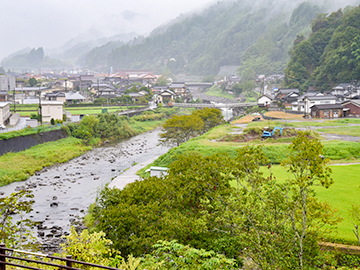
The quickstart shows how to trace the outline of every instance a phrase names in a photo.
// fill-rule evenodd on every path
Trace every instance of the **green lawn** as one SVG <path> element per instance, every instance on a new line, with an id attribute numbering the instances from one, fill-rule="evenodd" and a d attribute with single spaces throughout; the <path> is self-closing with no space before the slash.
<path id="1" fill-rule="evenodd" d="M 64 107 L 64 110 L 71 112 L 72 115 L 89 114 L 98 114 L 102 113 L 102 109 L 107 109 L 109 113 L 114 113 L 119 111 L 123 111 L 129 109 L 133 109 L 141 107 L 139 106 L 108 106 L 110 107 L 102 106 L 87 106 L 89 107 L 84 106 L 82 107 Z M 20 115 L 20 116 L 25 117 L 30 117 L 31 114 L 37 114 L 38 110 L 38 105 L 36 104 L 22 104 L 20 105 L 16 105 L 16 112 L 21 114 Z M 12 105 L 11 110 L 12 112 L 14 109 Z"/>
<path id="2" fill-rule="evenodd" d="M 320 187 L 316 187 L 314 188 L 318 197 L 322 201 L 326 201 L 334 208 L 338 210 L 337 214 L 344 219 L 338 226 L 338 233 L 332 236 L 335 239 L 340 239 L 350 243 L 356 243 L 356 238 L 352 231 L 353 225 L 350 220 L 349 215 L 350 206 L 355 203 L 360 204 L 360 180 L 359 176 L 360 170 L 360 164 L 353 165 L 339 166 L 333 165 L 329 166 L 333 169 L 332 177 L 335 183 L 327 189 Z M 272 166 L 271 171 L 276 178 L 280 181 L 283 181 L 291 176 L 291 174 L 287 173 L 283 167 L 276 165 L 277 166 Z"/>
<path id="3" fill-rule="evenodd" d="M 222 97 L 225 98 L 230 99 L 234 99 L 234 96 L 231 94 L 225 93 L 221 91 L 213 90 L 209 90 L 211 91 L 207 91 L 206 94 L 210 96 Z"/>
<path id="4" fill-rule="evenodd" d="M 347 126 L 346 128 L 342 127 L 326 128 L 318 129 L 319 133 L 320 132 L 335 134 L 345 135 L 354 136 L 360 136 L 360 126 Z"/>

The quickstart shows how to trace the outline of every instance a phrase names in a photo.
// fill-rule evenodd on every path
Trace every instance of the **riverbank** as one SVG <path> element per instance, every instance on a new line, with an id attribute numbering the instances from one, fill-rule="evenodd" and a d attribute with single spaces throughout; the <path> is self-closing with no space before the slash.
<path id="1" fill-rule="evenodd" d="M 15 153 L 8 153 L 0 156 L 0 186 L 4 186 L 13 182 L 22 181 L 26 179 L 44 168 L 68 161 L 92 149 L 94 145 L 93 143 L 92 146 L 86 144 L 86 138 L 78 138 L 70 137 L 65 139 L 61 139 L 53 142 L 48 142 L 31 147 L 27 150 Z M 165 118 L 161 120 L 151 121 L 138 121 L 131 119 L 128 124 L 122 126 L 122 133 L 117 135 L 118 140 L 128 138 L 156 128 L 162 125 L 165 120 Z M 89 133 L 80 128 L 83 135 L 88 137 Z M 24 138 L 20 137 L 12 139 L 22 141 Z M 93 142 L 102 142 L 98 137 L 97 140 L 93 140 Z M 117 129 L 113 125 L 112 129 Z"/>
<path id="2" fill-rule="evenodd" d="M 130 172 L 139 165 L 145 163 L 150 159 L 156 156 L 160 156 L 168 151 L 168 147 L 158 146 L 159 133 L 162 131 L 158 128 L 119 142 L 106 144 L 100 147 L 94 148 L 80 156 L 63 163 L 42 169 L 25 181 L 13 183 L 0 188 L 0 194 L 7 196 L 13 192 L 22 189 L 31 190 L 35 201 L 32 213 L 23 216 L 39 223 L 39 226 L 34 228 L 34 234 L 41 244 L 45 251 L 52 251 L 56 250 L 63 239 L 61 236 L 69 234 L 71 225 L 81 230 L 83 227 L 81 221 L 85 215 L 90 204 L 94 203 L 98 193 L 105 185 L 111 183 L 112 180 L 124 172 Z M 135 181 L 136 174 L 134 178 L 129 180 Z"/>

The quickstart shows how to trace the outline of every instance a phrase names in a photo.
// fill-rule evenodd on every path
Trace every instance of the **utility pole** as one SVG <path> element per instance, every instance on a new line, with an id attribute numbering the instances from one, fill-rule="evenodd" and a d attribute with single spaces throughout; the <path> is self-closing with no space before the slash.
<path id="1" fill-rule="evenodd" d="M 16 97 L 15 93 L 16 95 L 15 91 L 15 87 L 14 86 L 13 93 L 13 99 L 14 109 L 14 113 L 16 113 Z M 8 81 L 8 91 L 10 91 L 10 82 Z M 9 81 L 11 79 L 8 78 Z"/>
<path id="2" fill-rule="evenodd" d="M 39 85 L 39 109 L 40 123 L 42 127 L 42 113 L 41 98 L 41 90 Z"/>

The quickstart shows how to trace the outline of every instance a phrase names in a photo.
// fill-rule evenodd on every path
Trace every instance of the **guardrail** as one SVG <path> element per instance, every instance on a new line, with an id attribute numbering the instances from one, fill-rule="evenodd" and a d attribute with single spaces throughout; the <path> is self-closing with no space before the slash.
<path id="1" fill-rule="evenodd" d="M 227 103 L 221 104 L 217 104 L 193 103 L 172 103 L 171 107 L 172 106 L 177 107 L 186 107 L 205 108 L 227 108 L 246 107 L 251 107 L 259 105 L 255 102 L 251 102 L 253 103 L 231 103 L 225 104 Z"/>
<path id="2" fill-rule="evenodd" d="M 6 266 L 11 266 L 19 268 L 37 270 L 48 269 L 44 266 L 49 266 L 61 269 L 79 270 L 84 268 L 76 268 L 72 265 L 88 266 L 101 269 L 114 270 L 120 270 L 122 269 L 98 265 L 81 261 L 73 260 L 70 254 L 65 258 L 49 255 L 47 255 L 19 250 L 6 248 L 4 244 L 0 244 L 0 270 L 6 270 Z M 36 258 L 49 258 L 52 262 L 44 261 L 40 259 L 34 259 Z M 22 257 L 16 254 L 24 255 Z M 42 266 L 44 268 L 38 268 Z M 31 258 L 28 256 L 33 256 Z M 25 258 L 26 255 L 28 258 Z M 53 262 L 57 261 L 57 263 Z M 27 265 L 24 263 L 28 263 Z"/>

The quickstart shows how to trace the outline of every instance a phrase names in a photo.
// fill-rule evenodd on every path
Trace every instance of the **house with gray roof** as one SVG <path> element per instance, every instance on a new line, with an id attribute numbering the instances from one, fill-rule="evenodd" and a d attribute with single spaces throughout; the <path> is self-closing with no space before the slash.
<path id="1" fill-rule="evenodd" d="M 336 104 L 337 99 L 335 96 L 331 95 L 325 95 L 321 96 L 307 96 L 303 98 L 303 102 L 305 103 L 304 112 L 305 114 L 309 115 L 311 112 L 311 107 L 315 105 L 323 105 Z"/>
<path id="2" fill-rule="evenodd" d="M 67 103 L 80 103 L 85 101 L 85 97 L 80 94 L 77 92 L 68 92 L 66 93 L 65 94 L 65 99 Z"/>

